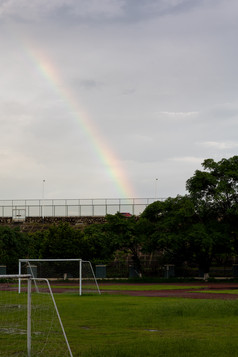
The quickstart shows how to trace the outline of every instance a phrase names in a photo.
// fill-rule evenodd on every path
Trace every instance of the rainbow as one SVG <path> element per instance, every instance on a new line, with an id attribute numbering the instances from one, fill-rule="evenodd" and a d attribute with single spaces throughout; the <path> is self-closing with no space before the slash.
<path id="1" fill-rule="evenodd" d="M 28 55 L 34 63 L 36 67 L 41 74 L 53 88 L 55 91 L 63 101 L 67 109 L 79 125 L 81 130 L 83 131 L 91 144 L 98 158 L 105 168 L 109 177 L 111 178 L 121 198 L 128 198 L 135 197 L 134 191 L 128 179 L 124 170 L 120 164 L 120 161 L 113 152 L 112 148 L 107 145 L 105 138 L 101 135 L 94 122 L 89 117 L 86 112 L 80 108 L 78 102 L 69 88 L 66 88 L 60 76 L 59 71 L 57 71 L 56 67 L 45 54 L 37 48 L 37 49 L 27 41 L 27 44 L 24 40 Z"/>

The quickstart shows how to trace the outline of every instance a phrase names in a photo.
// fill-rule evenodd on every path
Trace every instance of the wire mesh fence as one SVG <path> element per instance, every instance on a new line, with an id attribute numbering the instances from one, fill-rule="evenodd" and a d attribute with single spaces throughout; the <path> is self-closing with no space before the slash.
<path id="1" fill-rule="evenodd" d="M 13 220 L 18 221 L 24 220 L 27 217 L 64 217 L 97 216 L 104 216 L 108 214 L 114 214 L 118 212 L 131 215 L 140 215 L 148 205 L 158 200 L 165 200 L 165 198 L 125 198 L 109 199 L 103 198 L 105 199 L 43 199 L 33 200 L 35 199 L 27 200 L 0 200 L 0 217 L 12 217 Z"/>

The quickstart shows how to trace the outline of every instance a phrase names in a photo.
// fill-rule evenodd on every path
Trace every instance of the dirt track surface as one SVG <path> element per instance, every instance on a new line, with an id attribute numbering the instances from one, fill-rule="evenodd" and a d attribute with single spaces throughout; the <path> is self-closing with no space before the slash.
<path id="1" fill-rule="evenodd" d="M 109 294 L 128 295 L 133 296 L 156 297 L 184 298 L 203 299 L 213 299 L 234 300 L 238 300 L 238 293 L 227 293 L 222 291 L 227 290 L 231 290 L 238 291 L 238 283 L 207 283 L 203 282 L 183 283 L 167 283 L 155 284 L 160 285 L 165 289 L 162 290 L 120 290 L 120 283 L 113 283 L 113 287 L 114 288 L 110 289 L 110 283 L 98 283 L 102 294 Z M 54 286 L 52 289 L 54 293 L 75 292 L 78 287 L 75 283 L 75 289 L 64 288 L 61 283 L 53 283 L 60 286 L 56 288 Z M 145 289 L 147 285 L 153 285 L 153 284 L 142 284 L 144 283 L 136 284 L 128 283 L 128 289 L 129 289 L 129 286 L 139 286 L 141 289 L 143 285 L 145 286 Z M 171 287 L 170 289 L 166 289 L 166 285 Z M 103 288 L 107 286 L 107 290 Z M 180 289 L 176 289 L 179 285 Z M 174 284 L 174 289 L 171 288 Z M 125 283 L 121 284 L 125 286 Z M 114 286 L 118 286 L 118 289 Z M 90 293 L 90 289 L 88 292 Z"/>
<path id="2" fill-rule="evenodd" d="M 101 288 L 102 293 L 106 293 L 115 294 L 135 296 L 154 297 L 168 297 L 202 299 L 218 299 L 231 300 L 238 299 L 238 294 L 226 293 L 222 293 L 223 290 L 238 290 L 238 284 L 236 283 L 194 283 L 196 284 L 190 283 L 192 284 L 168 284 L 171 285 L 175 285 L 175 289 L 163 290 L 144 290 L 137 291 L 133 290 L 129 291 L 129 290 L 125 291 L 119 290 L 103 290 L 103 285 Z M 177 285 L 185 287 L 183 289 L 176 289 Z M 198 285 L 198 289 L 190 288 L 190 286 L 195 286 Z M 219 294 L 212 291 L 214 290 L 219 290 Z M 204 284 L 203 288 L 200 286 Z M 161 284 L 165 286 L 167 284 Z M 210 290 L 212 292 L 206 292 Z"/>

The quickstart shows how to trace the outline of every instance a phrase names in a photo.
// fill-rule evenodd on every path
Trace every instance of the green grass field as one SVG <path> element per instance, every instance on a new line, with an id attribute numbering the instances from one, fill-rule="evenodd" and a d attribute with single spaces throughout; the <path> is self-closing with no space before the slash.
<path id="1" fill-rule="evenodd" d="M 226 293 L 225 294 L 227 293 L 228 294 L 238 294 L 238 289 L 227 289 L 217 290 L 213 289 L 212 291 L 210 290 L 204 290 L 201 292 L 206 293 L 212 293 L 210 292 L 220 294 Z M 198 293 L 202 291 L 197 291 Z"/>
<path id="2" fill-rule="evenodd" d="M 99 296 L 87 296 L 79 297 L 75 295 L 64 295 L 58 294 L 56 299 L 74 356 L 91 357 L 95 356 L 120 357 L 144 356 L 189 357 L 194 356 L 198 357 L 213 356 L 220 357 L 237 355 L 238 345 L 238 302 L 233 300 L 201 300 L 170 298 L 155 298 L 105 295 Z"/>
<path id="3" fill-rule="evenodd" d="M 237 355 L 238 347 L 238 300 L 217 300 L 149 297 L 135 297 L 124 295 L 113 295 L 109 293 L 101 295 L 85 295 L 80 297 L 76 294 L 64 293 L 54 294 L 56 301 L 74 357 L 143 357 L 147 356 L 182 357 L 233 357 Z M 36 295 L 36 307 L 33 317 L 39 323 L 40 315 L 41 297 Z M 54 350 L 60 347 L 58 341 L 54 347 L 54 334 L 47 335 L 48 344 L 52 345 L 53 352 L 48 356 L 56 356 Z M 19 302 L 13 301 L 13 306 L 8 313 L 12 314 L 16 312 L 25 314 L 24 310 L 19 309 Z M 7 336 L 0 332 L 0 355 L 5 356 L 1 351 L 3 340 L 8 336 L 10 341 L 15 339 L 13 334 Z M 133 287 L 139 289 L 138 286 L 125 284 L 124 289 L 132 290 Z M 35 334 L 33 343 L 37 343 L 38 337 L 45 338 L 42 334 Z M 21 335 L 20 343 L 24 346 L 25 335 Z M 16 298 L 23 299 L 24 294 L 17 294 Z M 45 317 L 40 323 L 46 325 Z M 189 288 L 199 288 L 192 284 Z M 158 289 L 158 285 L 153 285 L 154 289 Z M 150 285 L 142 287 L 151 289 Z M 40 327 L 36 327 L 36 331 L 40 331 Z M 16 347 L 10 345 L 9 350 Z M 181 284 L 180 288 L 185 288 Z M 170 287 L 165 285 L 166 289 Z"/>

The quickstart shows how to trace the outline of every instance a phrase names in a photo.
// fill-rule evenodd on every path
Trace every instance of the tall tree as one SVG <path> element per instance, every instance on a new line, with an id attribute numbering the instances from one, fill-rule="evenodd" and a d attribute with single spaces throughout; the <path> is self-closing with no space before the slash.
<path id="1" fill-rule="evenodd" d="M 18 270 L 18 259 L 25 258 L 28 254 L 28 236 L 20 231 L 19 229 L 13 229 L 9 227 L 5 226 L 0 226 L 0 263 L 6 265 L 8 273 L 16 273 Z"/>
<path id="2" fill-rule="evenodd" d="M 140 275 L 142 272 L 142 268 L 140 259 L 141 247 L 141 237 L 137 218 L 134 216 L 128 217 L 124 217 L 122 214 L 118 213 L 114 215 L 107 215 L 107 219 L 106 228 L 110 235 L 110 236 L 114 243 L 114 249 L 123 251 L 130 254 L 133 262 L 134 267 Z"/>
<path id="3" fill-rule="evenodd" d="M 225 216 L 233 211 L 237 211 L 238 199 L 238 155 L 228 159 L 223 159 L 217 162 L 212 159 L 206 159 L 202 164 L 204 171 L 196 170 L 194 175 L 189 179 L 187 180 L 186 187 L 190 195 L 198 208 L 200 207 L 204 211 L 214 212 L 216 215 Z"/>
<path id="4" fill-rule="evenodd" d="M 62 224 L 52 226 L 47 230 L 43 232 L 43 240 L 41 244 L 40 253 L 40 258 L 82 258 L 84 250 L 84 246 L 83 233 L 79 230 L 73 228 L 67 223 L 60 223 Z"/>
<path id="5" fill-rule="evenodd" d="M 238 254 L 238 156 L 234 156 L 228 159 L 224 158 L 216 163 L 213 159 L 206 159 L 202 164 L 204 171 L 198 170 L 195 173 L 188 181 L 187 179 L 186 187 L 194 203 L 196 209 L 203 223 L 208 227 L 211 221 L 214 226 L 219 227 L 219 231 L 223 231 L 223 238 L 225 237 L 225 242 L 220 236 L 220 242 L 222 241 L 226 245 L 225 250 L 231 252 L 233 248 L 234 254 Z"/>
<path id="6" fill-rule="evenodd" d="M 87 259 L 95 261 L 102 261 L 106 262 L 111 260 L 116 247 L 115 243 L 111 236 L 110 230 L 108 230 L 106 222 L 103 224 L 93 224 L 85 227 L 84 232 L 84 238 L 86 245 L 87 249 L 85 253 Z"/>
<path id="7" fill-rule="evenodd" d="M 158 201 L 148 206 L 141 216 L 152 221 L 154 225 L 154 230 L 149 240 L 153 242 L 153 246 L 163 253 L 164 258 L 164 262 L 180 265 L 185 262 L 196 263 L 200 270 L 205 274 L 209 273 L 210 266 L 216 254 L 224 253 L 230 252 L 230 242 L 226 223 L 218 219 L 212 215 L 201 215 L 190 196 L 178 196 L 175 198 L 169 198 L 163 202 Z"/>
<path id="8" fill-rule="evenodd" d="M 164 201 L 158 201 L 153 203 L 146 208 L 141 217 L 147 219 L 154 224 L 154 230 L 150 239 L 151 243 L 157 250 L 162 252 L 164 257 L 164 263 L 182 264 L 185 261 L 189 260 L 191 253 L 188 237 L 188 230 L 190 229 L 191 225 L 195 223 L 197 219 L 192 202 L 188 196 L 178 196 L 175 198 L 169 198 Z"/>

